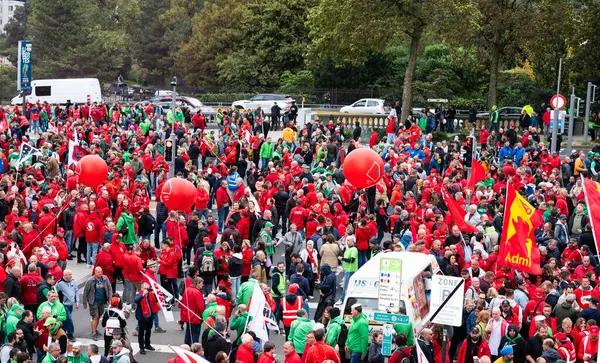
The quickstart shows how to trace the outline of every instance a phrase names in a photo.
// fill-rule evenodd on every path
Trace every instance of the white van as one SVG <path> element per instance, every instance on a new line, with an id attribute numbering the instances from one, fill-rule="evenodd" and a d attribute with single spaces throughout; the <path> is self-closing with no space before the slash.
<path id="1" fill-rule="evenodd" d="M 430 309 L 430 295 L 432 283 L 432 275 L 441 273 L 437 260 L 433 256 L 419 253 L 407 252 L 390 252 L 388 253 L 380 253 L 371 258 L 367 263 L 354 273 L 349 282 L 343 305 L 343 313 L 345 322 L 350 324 L 351 316 L 351 306 L 357 303 L 362 305 L 363 312 L 369 320 L 369 332 L 382 329 L 382 323 L 373 321 L 373 312 L 378 311 L 378 292 L 380 259 L 384 257 L 389 258 L 396 258 L 402 261 L 401 304 L 406 310 L 414 329 L 418 332 L 423 329 L 423 323 L 427 322 L 433 313 Z"/>
<path id="2" fill-rule="evenodd" d="M 31 94 L 26 96 L 26 101 L 33 103 L 38 101 L 41 103 L 46 102 L 50 104 L 65 104 L 69 101 L 76 104 L 83 104 L 89 102 L 101 102 L 102 98 L 100 84 L 97 78 L 79 78 L 75 79 L 55 79 L 35 80 L 31 82 L 32 89 Z M 20 95 L 12 99 L 11 104 L 21 104 L 23 99 L 22 93 Z"/>

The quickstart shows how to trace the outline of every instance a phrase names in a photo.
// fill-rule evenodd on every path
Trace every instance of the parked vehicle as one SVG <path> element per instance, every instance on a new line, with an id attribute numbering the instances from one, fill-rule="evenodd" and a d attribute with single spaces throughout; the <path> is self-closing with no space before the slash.
<path id="1" fill-rule="evenodd" d="M 367 315 L 370 331 L 381 329 L 382 323 L 374 321 L 372 314 L 378 310 L 378 292 L 380 261 L 382 257 L 398 259 L 402 262 L 402 279 L 400 291 L 401 304 L 405 309 L 414 328 L 419 332 L 423 328 L 423 324 L 428 321 L 433 312 L 430 308 L 430 298 L 432 275 L 437 274 L 442 274 L 436 259 L 432 256 L 419 253 L 407 252 L 392 252 L 388 253 L 379 253 L 373 257 L 351 276 L 342 309 L 344 319 L 348 324 L 351 319 L 351 306 L 358 303 L 362 305 L 363 313 Z"/>
<path id="2" fill-rule="evenodd" d="M 266 114 L 270 114 L 271 110 L 275 103 L 277 103 L 283 111 L 287 110 L 295 100 L 289 96 L 282 94 L 259 94 L 248 100 L 244 100 L 234 101 L 232 104 L 232 108 L 243 109 L 256 109 L 260 105 L 262 109 Z"/>
<path id="3" fill-rule="evenodd" d="M 385 106 L 385 101 L 382 99 L 373 99 L 370 98 L 366 99 L 361 99 L 357 101 L 351 105 L 342 107 L 339 112 L 349 113 L 372 114 L 377 114 L 381 115 L 389 113 L 389 107 Z"/>
<path id="4" fill-rule="evenodd" d="M 97 78 L 75 78 L 71 79 L 49 79 L 35 80 L 31 82 L 31 94 L 26 96 L 26 102 L 46 102 L 50 104 L 66 104 L 69 102 L 77 104 L 83 104 L 89 102 L 102 102 L 102 97 L 100 84 Z M 22 104 L 24 95 L 20 94 L 11 100 L 11 104 Z"/>
<path id="5" fill-rule="evenodd" d="M 204 113 L 211 113 L 214 111 L 212 107 L 208 106 L 204 106 L 201 101 L 193 97 L 184 96 L 180 96 L 175 98 L 176 106 L 182 106 L 189 107 L 191 115 L 195 114 L 200 110 Z M 150 100 L 150 102 L 160 105 L 165 111 L 171 108 L 172 102 L 172 97 L 161 97 Z"/>

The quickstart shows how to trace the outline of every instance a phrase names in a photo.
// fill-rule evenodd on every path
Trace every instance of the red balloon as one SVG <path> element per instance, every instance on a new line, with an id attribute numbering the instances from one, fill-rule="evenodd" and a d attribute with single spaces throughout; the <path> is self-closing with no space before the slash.
<path id="1" fill-rule="evenodd" d="M 78 176 L 79 183 L 94 188 L 103 183 L 107 179 L 108 173 L 108 166 L 104 160 L 98 155 L 87 155 L 80 159 L 76 167 L 75 172 Z"/>
<path id="2" fill-rule="evenodd" d="M 161 201 L 166 205 L 169 210 L 176 210 L 189 211 L 195 203 L 197 195 L 197 190 L 193 183 L 185 179 L 180 178 L 172 178 L 166 181 L 163 186 L 161 192 Z"/>
<path id="3" fill-rule="evenodd" d="M 343 165 L 343 170 L 346 180 L 356 188 L 367 188 L 377 184 L 384 174 L 384 163 L 380 155 L 368 148 L 360 148 L 352 151 L 346 156 Z"/>

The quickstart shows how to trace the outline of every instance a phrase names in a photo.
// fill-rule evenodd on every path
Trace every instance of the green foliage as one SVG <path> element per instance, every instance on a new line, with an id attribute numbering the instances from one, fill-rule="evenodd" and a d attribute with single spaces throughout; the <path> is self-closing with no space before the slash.
<path id="1" fill-rule="evenodd" d="M 296 73 L 293 73 L 289 71 L 285 71 L 280 78 L 280 87 L 279 85 L 280 92 L 289 94 L 294 93 L 302 93 L 311 90 L 315 88 L 315 78 L 311 71 L 307 70 L 302 70 Z"/>
<path id="2" fill-rule="evenodd" d="M 498 89 L 498 105 L 519 107 L 524 106 L 528 104 L 535 105 L 541 104 L 543 102 L 548 102 L 552 94 L 555 93 L 556 90 L 540 88 L 536 82 L 521 74 L 503 73 L 501 76 Z"/>
<path id="3" fill-rule="evenodd" d="M 200 101 L 205 102 L 226 102 L 231 103 L 235 101 L 240 100 L 248 99 L 256 95 L 256 93 L 203 93 L 201 94 L 197 94 L 195 97 L 199 99 Z"/>
<path id="4" fill-rule="evenodd" d="M 249 14 L 241 19 L 240 27 L 242 32 L 242 36 L 239 43 L 235 48 L 219 66 L 219 79 L 225 84 L 244 84 L 250 87 L 273 87 L 279 85 L 281 76 L 285 71 L 294 72 L 301 69 L 304 65 L 303 51 L 309 46 L 308 32 L 305 26 L 308 10 L 315 5 L 316 0 L 260 0 L 248 5 Z"/>
<path id="5" fill-rule="evenodd" d="M 226 60 L 231 50 L 237 48 L 243 39 L 244 33 L 239 24 L 250 16 L 250 11 L 248 7 L 249 0 L 206 0 L 203 9 L 192 19 L 192 34 L 186 43 L 182 45 L 177 54 L 177 62 L 178 70 L 182 72 L 187 83 L 202 86 L 212 86 L 221 85 L 218 72 L 220 64 Z"/>
<path id="6" fill-rule="evenodd" d="M 0 100 L 9 100 L 16 95 L 16 77 L 17 73 L 15 68 L 4 65 L 0 65 Z"/>
<path id="7" fill-rule="evenodd" d="M 458 110 L 466 110 L 470 108 L 472 104 L 476 104 L 475 105 L 478 110 L 487 109 L 486 102 L 485 98 L 456 98 L 449 100 L 449 104 L 453 107 Z"/>

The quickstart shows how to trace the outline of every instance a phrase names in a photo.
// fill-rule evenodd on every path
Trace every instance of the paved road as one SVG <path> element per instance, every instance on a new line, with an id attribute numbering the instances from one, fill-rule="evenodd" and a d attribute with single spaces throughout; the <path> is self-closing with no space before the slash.
<path id="1" fill-rule="evenodd" d="M 158 350 L 154 352 L 149 352 L 144 356 L 140 355 L 136 337 L 131 336 L 131 333 L 135 327 L 136 323 L 136 319 L 133 315 L 128 319 L 127 328 L 129 332 L 129 338 L 133 345 L 136 361 L 152 363 L 165 362 L 175 355 L 169 348 L 168 345 L 179 345 L 183 343 L 184 339 L 184 331 L 182 331 L 176 321 L 169 323 L 165 322 L 164 316 L 160 312 L 160 326 L 168 332 L 164 333 L 153 333 L 151 338 L 152 344 Z M 85 345 L 93 343 L 104 348 L 104 340 L 94 341 L 90 338 L 91 331 L 89 310 L 84 310 L 81 306 L 78 310 L 74 310 L 73 317 L 75 324 L 75 337 Z M 271 334 L 270 340 L 274 343 L 277 348 L 277 353 L 283 355 L 282 348 L 284 341 L 284 335 Z M 276 247 L 275 262 L 284 261 L 284 246 L 282 244 Z M 317 309 L 318 297 L 309 302 L 311 314 Z M 175 321 L 179 316 L 179 308 L 175 307 L 174 309 Z M 119 283 L 116 290 L 122 293 L 124 287 Z M 103 330 L 99 328 L 99 333 Z M 235 332 L 232 336 L 235 337 Z"/>

